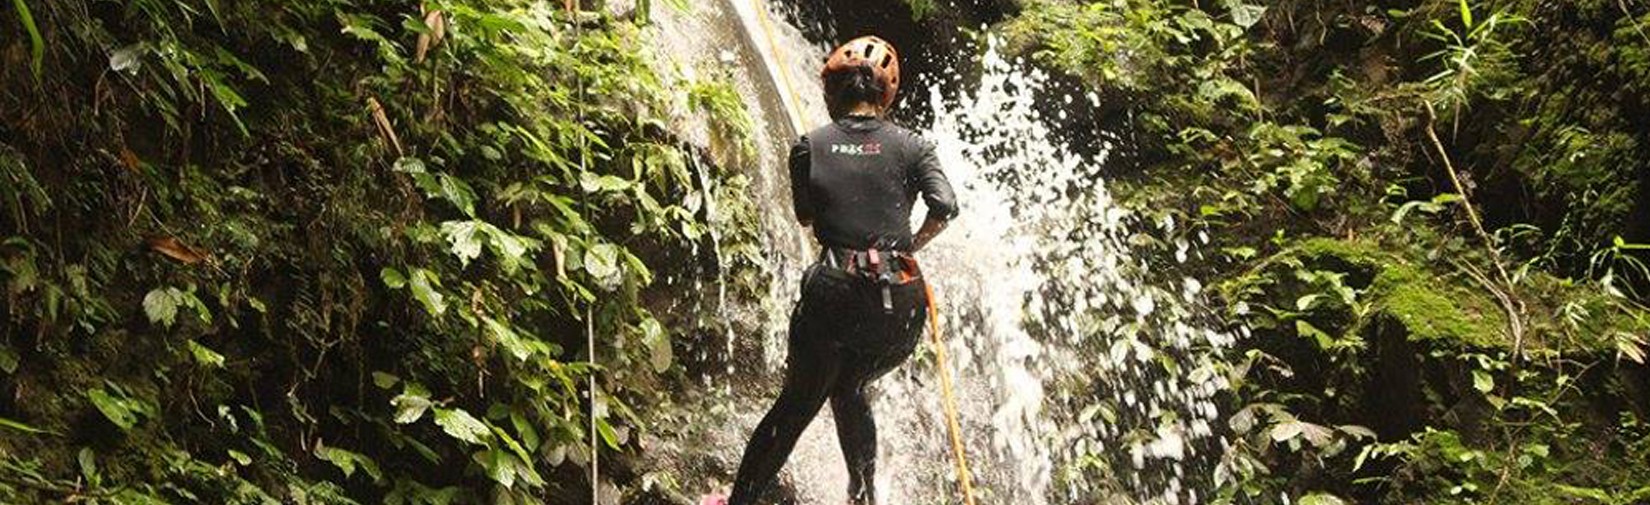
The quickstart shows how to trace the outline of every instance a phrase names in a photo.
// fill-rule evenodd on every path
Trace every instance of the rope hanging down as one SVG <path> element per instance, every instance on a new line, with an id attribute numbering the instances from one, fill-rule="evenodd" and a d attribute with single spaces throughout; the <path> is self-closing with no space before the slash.
<path id="1" fill-rule="evenodd" d="M 599 394 L 597 378 L 597 364 L 594 328 L 594 303 L 585 310 L 587 355 L 589 367 L 587 383 L 589 403 L 590 491 L 592 504 L 600 504 L 600 452 L 598 424 L 598 410 Z M 576 0 L 564 0 L 564 6 L 574 32 L 574 48 L 583 42 L 584 31 L 579 16 L 579 7 Z M 581 74 L 576 77 L 578 85 L 578 98 L 577 120 L 580 127 L 585 127 L 584 103 L 588 99 L 585 78 Z M 588 135 L 580 135 L 580 173 L 588 173 L 589 149 Z M 589 214 L 589 202 L 581 192 L 581 202 L 585 212 Z"/>
<path id="2" fill-rule="evenodd" d="M 956 464 L 956 469 L 966 505 L 975 505 L 975 501 L 970 472 L 955 399 L 938 319 L 938 310 L 932 285 L 925 282 L 925 290 L 928 303 L 929 321 L 936 361 L 936 367 L 939 374 L 949 433 Z"/>

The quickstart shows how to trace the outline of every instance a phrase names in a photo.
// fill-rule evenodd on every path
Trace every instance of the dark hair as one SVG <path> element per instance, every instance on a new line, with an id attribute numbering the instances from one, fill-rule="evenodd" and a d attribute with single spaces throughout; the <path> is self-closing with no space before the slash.
<path id="1" fill-rule="evenodd" d="M 833 118 L 842 117 L 861 103 L 868 103 L 880 106 L 886 91 L 885 85 L 875 78 L 873 67 L 867 64 L 854 67 L 851 71 L 837 72 L 826 75 L 824 79 L 824 90 L 828 109 Z"/>

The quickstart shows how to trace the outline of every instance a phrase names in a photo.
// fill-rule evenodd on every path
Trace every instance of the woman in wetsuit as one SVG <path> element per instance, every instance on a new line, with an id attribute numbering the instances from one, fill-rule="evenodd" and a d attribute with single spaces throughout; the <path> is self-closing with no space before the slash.
<path id="1" fill-rule="evenodd" d="M 894 47 L 877 37 L 861 37 L 841 46 L 829 57 L 821 75 L 833 123 L 807 133 L 791 150 L 789 161 L 795 213 L 802 224 L 811 227 L 823 250 L 818 261 L 804 273 L 801 298 L 791 317 L 785 383 L 774 406 L 757 427 L 745 451 L 728 504 L 751 505 L 770 488 L 800 436 L 828 399 L 850 475 L 850 500 L 855 505 L 875 504 L 876 428 L 866 390 L 873 381 L 904 362 L 917 346 L 927 316 L 925 285 L 912 255 L 940 233 L 959 210 L 952 188 L 940 169 L 933 145 L 883 118 L 894 100 L 899 82 L 899 61 Z M 926 221 L 915 234 L 911 229 L 911 211 L 918 195 L 927 205 Z"/>

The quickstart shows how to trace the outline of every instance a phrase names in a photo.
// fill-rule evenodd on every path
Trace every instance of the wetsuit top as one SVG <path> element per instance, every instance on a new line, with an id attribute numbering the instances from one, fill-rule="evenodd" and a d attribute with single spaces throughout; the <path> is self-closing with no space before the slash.
<path id="1" fill-rule="evenodd" d="M 952 187 L 940 168 L 933 145 L 908 130 L 878 118 L 849 116 L 807 133 L 792 148 L 789 161 L 795 213 L 801 222 L 813 225 L 815 236 L 824 246 L 860 250 L 875 247 L 886 250 L 911 251 L 913 239 L 910 220 L 913 205 L 919 193 L 924 199 L 930 219 L 949 220 L 957 214 L 958 207 Z"/>

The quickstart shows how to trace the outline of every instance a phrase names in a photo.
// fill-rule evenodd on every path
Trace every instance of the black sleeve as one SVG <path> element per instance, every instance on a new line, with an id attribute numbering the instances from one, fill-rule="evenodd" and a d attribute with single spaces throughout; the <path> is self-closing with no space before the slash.
<path id="1" fill-rule="evenodd" d="M 933 144 L 924 140 L 917 139 L 919 156 L 913 166 L 912 178 L 924 199 L 928 209 L 928 219 L 947 221 L 955 217 L 959 211 L 959 206 L 951 184 L 943 172 Z"/>
<path id="2" fill-rule="evenodd" d="M 798 221 L 805 225 L 811 225 L 815 217 L 809 187 L 811 163 L 808 138 L 804 135 L 792 146 L 789 156 L 789 167 L 793 200 L 793 207 Z"/>

